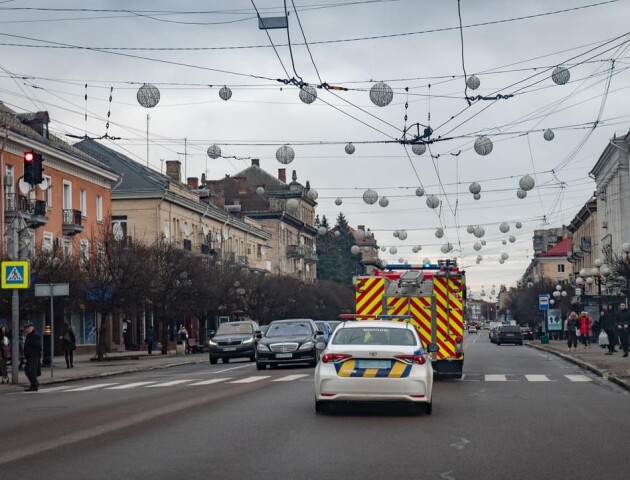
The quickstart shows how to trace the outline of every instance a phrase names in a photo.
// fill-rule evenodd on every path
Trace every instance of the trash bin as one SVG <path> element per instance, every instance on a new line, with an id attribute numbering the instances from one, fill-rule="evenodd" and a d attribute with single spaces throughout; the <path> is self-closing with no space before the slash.
<path id="1" fill-rule="evenodd" d="M 178 356 L 183 355 L 181 356 L 185 355 L 186 351 L 186 347 L 185 342 L 179 341 L 178 341 L 176 345 L 176 355 Z"/>
<path id="2" fill-rule="evenodd" d="M 542 335 L 541 334 L 540 339 L 541 344 L 549 344 L 549 336 L 547 335 Z"/>

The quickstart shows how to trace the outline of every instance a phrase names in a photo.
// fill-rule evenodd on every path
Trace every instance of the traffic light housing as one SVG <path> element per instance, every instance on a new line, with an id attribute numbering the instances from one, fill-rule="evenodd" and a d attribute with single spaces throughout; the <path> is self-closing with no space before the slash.
<path id="1" fill-rule="evenodd" d="M 36 186 L 40 184 L 44 181 L 43 174 L 44 169 L 43 166 L 43 155 L 36 153 L 34 158 L 33 173 L 33 182 Z"/>
<path id="2" fill-rule="evenodd" d="M 24 169 L 23 180 L 31 185 L 34 185 L 35 161 L 36 154 L 32 151 L 25 151 L 23 157 L 23 163 Z"/>

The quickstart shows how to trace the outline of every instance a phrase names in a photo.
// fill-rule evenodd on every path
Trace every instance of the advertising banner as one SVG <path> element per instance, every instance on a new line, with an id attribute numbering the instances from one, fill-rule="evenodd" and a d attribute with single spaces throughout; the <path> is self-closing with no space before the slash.
<path id="1" fill-rule="evenodd" d="M 557 309 L 549 309 L 547 317 L 547 331 L 562 331 L 563 327 L 563 323 L 561 310 Z"/>

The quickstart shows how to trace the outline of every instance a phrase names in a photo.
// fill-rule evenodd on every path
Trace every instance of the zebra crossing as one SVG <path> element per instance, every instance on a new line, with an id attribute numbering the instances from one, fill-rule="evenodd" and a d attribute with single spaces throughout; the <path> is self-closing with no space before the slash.
<path id="1" fill-rule="evenodd" d="M 86 385 L 68 385 L 40 388 L 39 393 L 75 393 L 99 390 L 117 391 L 150 388 L 184 388 L 201 387 L 219 384 L 250 384 L 258 382 L 286 383 L 301 380 L 312 380 L 312 374 L 293 374 L 275 378 L 269 375 L 257 375 L 239 378 L 231 377 L 214 378 L 207 380 L 192 378 L 180 379 L 165 381 L 156 380 L 152 381 L 135 381 L 126 383 L 118 382 L 105 382 Z M 514 382 L 541 383 L 558 383 L 562 382 L 575 383 L 588 383 L 594 381 L 590 376 L 577 374 L 569 375 L 527 374 L 480 374 L 470 373 L 464 375 L 460 381 L 465 382 L 505 383 Z"/>

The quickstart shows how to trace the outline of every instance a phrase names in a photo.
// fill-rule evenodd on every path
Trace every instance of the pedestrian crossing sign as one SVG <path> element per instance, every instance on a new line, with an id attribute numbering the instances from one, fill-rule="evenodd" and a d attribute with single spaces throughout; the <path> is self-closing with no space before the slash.
<path id="1" fill-rule="evenodd" d="M 29 272 L 29 261 L 3 261 L 1 265 L 2 272 L 1 285 L 2 289 L 25 289 L 29 288 L 30 273 Z"/>

